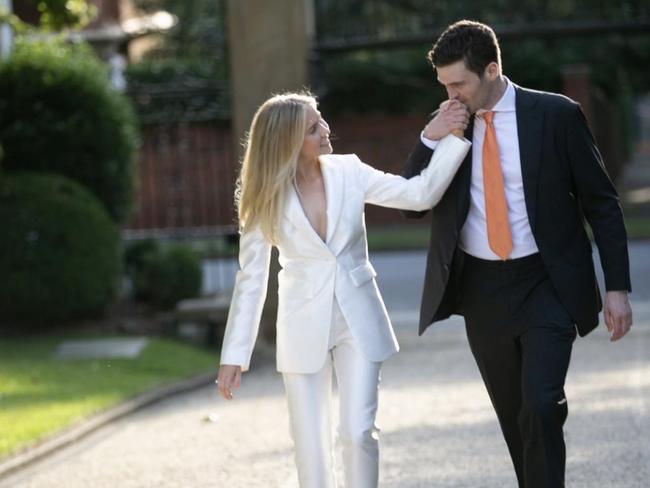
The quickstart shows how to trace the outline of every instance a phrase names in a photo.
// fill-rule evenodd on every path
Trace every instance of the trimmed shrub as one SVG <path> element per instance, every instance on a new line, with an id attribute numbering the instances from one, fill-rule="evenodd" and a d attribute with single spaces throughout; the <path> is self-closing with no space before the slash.
<path id="1" fill-rule="evenodd" d="M 0 227 L 2 231 L 0 246 L 0 306 L 3 320 L 39 323 L 97 317 L 115 297 L 121 274 L 121 264 L 119 232 L 99 201 L 84 187 L 63 176 L 37 173 L 13 173 L 0 179 Z"/>
<path id="2" fill-rule="evenodd" d="M 149 239 L 138 240 L 127 244 L 124 250 L 124 262 L 127 273 L 132 276 L 138 271 L 142 269 L 144 261 L 149 253 L 153 253 L 160 252 L 158 241 L 148 238 Z"/>
<path id="3" fill-rule="evenodd" d="M 15 51 L 9 60 L 0 65 L 0 142 L 4 149 L 4 171 L 34 171 L 62 174 L 84 184 L 99 198 L 115 221 L 123 223 L 128 217 L 132 201 L 137 134 L 134 115 L 127 98 L 110 88 L 106 68 L 86 45 L 69 45 L 62 42 L 30 42 L 23 40 L 17 42 Z"/>
<path id="4" fill-rule="evenodd" d="M 128 253 L 131 257 L 133 285 L 136 300 L 148 303 L 164 309 L 172 308 L 180 300 L 198 296 L 201 290 L 202 278 L 202 271 L 200 258 L 188 245 L 174 244 L 162 247 L 149 241 L 145 241 L 139 245 L 135 245 Z"/>

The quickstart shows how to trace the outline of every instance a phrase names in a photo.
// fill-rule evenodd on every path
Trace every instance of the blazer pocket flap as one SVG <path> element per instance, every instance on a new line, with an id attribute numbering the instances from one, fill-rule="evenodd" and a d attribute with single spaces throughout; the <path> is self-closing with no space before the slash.
<path id="1" fill-rule="evenodd" d="M 375 277 L 377 274 L 375 270 L 372 266 L 370 262 L 365 262 L 365 263 L 349 271 L 350 277 L 354 285 L 358 287 Z"/>

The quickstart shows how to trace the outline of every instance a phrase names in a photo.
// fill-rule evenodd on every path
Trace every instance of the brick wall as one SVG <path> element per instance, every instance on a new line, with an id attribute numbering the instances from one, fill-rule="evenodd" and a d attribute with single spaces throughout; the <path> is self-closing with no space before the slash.
<path id="1" fill-rule="evenodd" d="M 147 126 L 143 129 L 133 218 L 128 226 L 130 230 L 150 231 L 154 230 L 169 231 L 185 229 L 213 229 L 234 224 L 234 213 L 232 204 L 236 171 L 236 166 L 232 152 L 230 128 L 206 124 L 186 124 L 174 126 Z"/>
<path id="2" fill-rule="evenodd" d="M 417 141 L 426 120 L 425 115 L 371 115 L 363 116 L 356 115 L 336 118 L 329 122 L 334 139 L 332 143 L 335 153 L 356 153 L 362 161 L 383 171 L 401 174 L 405 161 Z M 368 226 L 411 225 L 422 225 L 425 221 L 421 220 L 405 219 L 395 210 L 369 205 L 366 209 L 366 219 Z"/>

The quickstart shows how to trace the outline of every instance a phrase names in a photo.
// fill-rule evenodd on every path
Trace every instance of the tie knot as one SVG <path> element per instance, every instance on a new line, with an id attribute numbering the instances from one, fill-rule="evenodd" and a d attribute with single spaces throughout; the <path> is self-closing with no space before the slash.
<path id="1" fill-rule="evenodd" d="M 493 123 L 494 114 L 494 111 L 487 111 L 483 113 L 483 117 L 488 125 Z"/>

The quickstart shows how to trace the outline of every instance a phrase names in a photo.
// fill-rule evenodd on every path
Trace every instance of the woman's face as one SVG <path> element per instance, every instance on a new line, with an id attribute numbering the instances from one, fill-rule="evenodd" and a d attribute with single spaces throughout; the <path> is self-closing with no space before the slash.
<path id="1" fill-rule="evenodd" d="M 329 138 L 330 132 L 329 126 L 321 116 L 320 112 L 310 106 L 307 108 L 307 126 L 300 154 L 300 160 L 308 161 L 317 159 L 320 155 L 329 154 L 333 151 Z"/>

